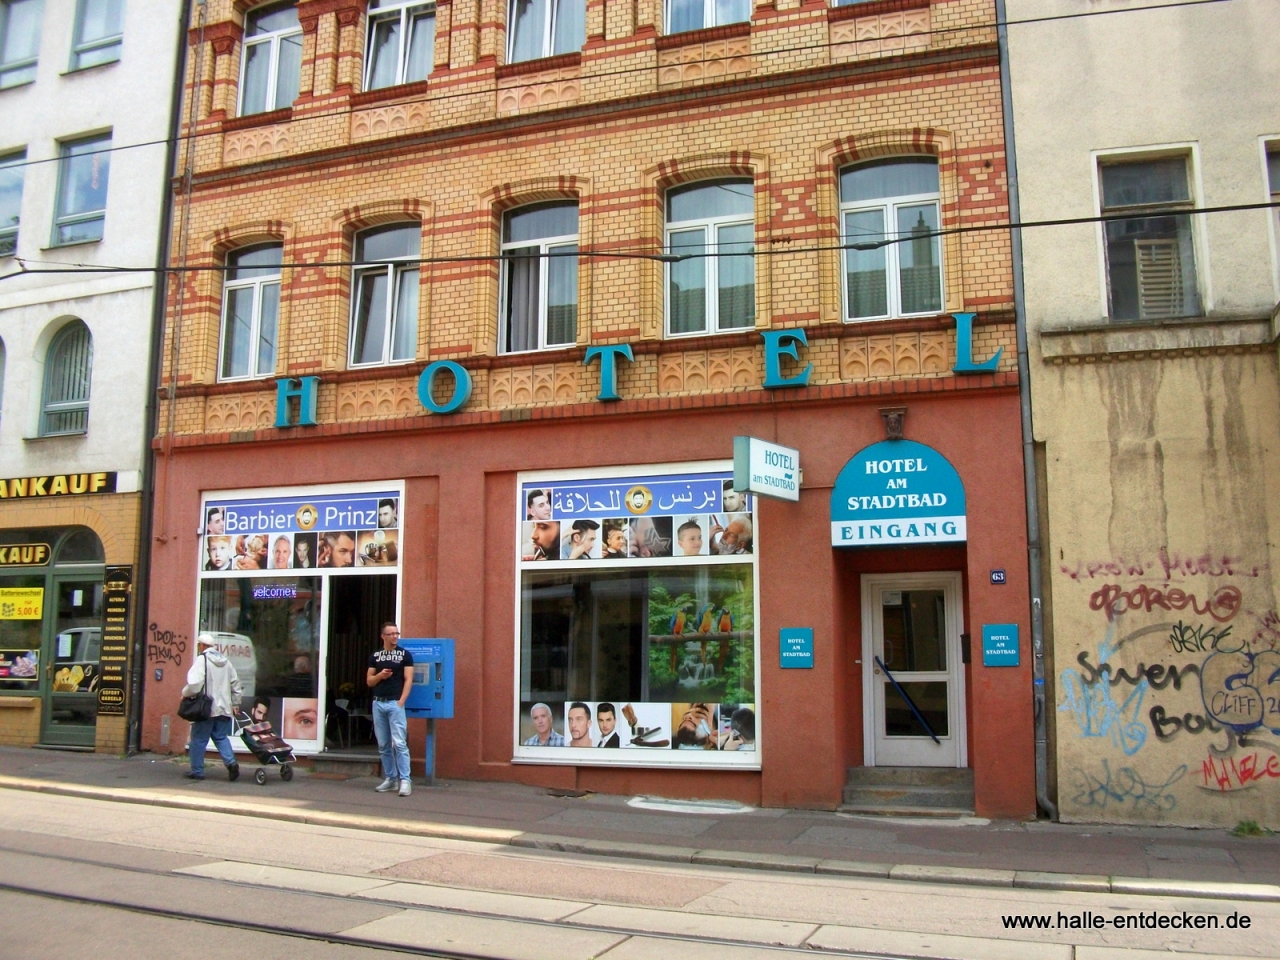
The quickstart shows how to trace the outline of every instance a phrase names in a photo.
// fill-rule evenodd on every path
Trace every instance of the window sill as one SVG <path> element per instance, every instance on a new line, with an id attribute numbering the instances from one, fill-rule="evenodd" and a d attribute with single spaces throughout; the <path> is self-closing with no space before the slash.
<path id="1" fill-rule="evenodd" d="M 41 248 L 41 252 L 46 252 L 60 250 L 80 246 L 84 246 L 103 242 L 102 238 L 90 239 L 71 241 L 64 243 L 52 243 Z"/>
<path id="2" fill-rule="evenodd" d="M 31 436 L 23 438 L 25 443 L 39 443 L 53 441 L 73 439 L 80 439 L 86 437 L 88 432 L 87 429 L 81 432 Z"/>
<path id="3" fill-rule="evenodd" d="M 67 77 L 87 73 L 96 70 L 100 68 L 114 66 L 120 62 L 120 58 L 118 55 L 115 59 L 81 67 L 71 67 L 61 73 L 60 76 Z"/>
<path id="4" fill-rule="evenodd" d="M 1279 307 L 1268 316 L 1205 316 L 1159 320 L 1126 321 L 1106 320 L 1042 325 L 1039 332 L 1041 352 L 1045 360 L 1053 363 L 1074 362 L 1087 358 L 1107 357 L 1134 358 L 1150 355 L 1211 353 L 1270 348 L 1280 332 Z"/>
<path id="5" fill-rule="evenodd" d="M 222 128 L 224 132 L 269 125 L 290 120 L 292 116 L 292 106 L 280 109 L 231 118 L 223 121 Z"/>
<path id="6" fill-rule="evenodd" d="M 926 8 L 930 6 L 931 0 L 866 0 L 866 2 L 857 2 L 827 8 L 827 19 L 829 23 L 901 11 Z"/>
<path id="7" fill-rule="evenodd" d="M 352 108 L 361 108 L 386 101 L 393 101 L 401 98 L 420 95 L 426 93 L 429 88 L 429 80 L 421 80 L 408 83 L 383 87 L 352 94 L 349 101 Z"/>
<path id="8" fill-rule="evenodd" d="M 580 66 L 582 57 L 580 52 L 559 55 L 511 63 L 497 67 L 495 72 L 497 79 L 536 73 L 559 68 Z"/>
<path id="9" fill-rule="evenodd" d="M 9 84 L 0 84 L 0 92 L 7 90 L 16 89 L 36 83 L 35 78 Z"/>
<path id="10" fill-rule="evenodd" d="M 749 36 L 751 32 L 751 21 L 742 22 L 666 35 L 658 37 L 655 43 L 656 49 L 660 51 L 705 42 L 738 37 Z"/>

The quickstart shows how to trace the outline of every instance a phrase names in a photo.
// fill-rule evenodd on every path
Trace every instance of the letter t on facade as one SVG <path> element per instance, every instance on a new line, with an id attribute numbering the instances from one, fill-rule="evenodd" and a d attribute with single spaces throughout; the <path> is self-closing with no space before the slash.
<path id="1" fill-rule="evenodd" d="M 317 389 L 320 379 L 317 375 L 298 378 L 283 378 L 277 379 L 276 417 L 274 427 L 285 428 L 292 426 L 288 401 L 295 396 L 299 399 L 298 426 L 316 426 Z"/>
<path id="2" fill-rule="evenodd" d="M 587 349 L 583 362 L 588 365 L 598 357 L 600 361 L 600 389 L 597 399 L 601 401 L 616 401 L 621 399 L 616 389 L 616 360 L 620 356 L 631 362 L 635 361 L 629 344 L 613 344 L 615 345 L 594 346 Z"/>

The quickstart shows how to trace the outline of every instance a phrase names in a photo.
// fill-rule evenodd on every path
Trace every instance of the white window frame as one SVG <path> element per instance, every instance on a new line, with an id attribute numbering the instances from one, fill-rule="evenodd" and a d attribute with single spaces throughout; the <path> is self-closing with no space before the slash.
<path id="1" fill-rule="evenodd" d="M 6 78 L 10 75 L 16 73 L 22 73 L 37 66 L 42 23 L 38 22 L 35 31 L 35 42 L 36 54 L 30 57 L 10 62 L 0 62 L 0 89 L 23 85 L 35 81 L 34 71 L 29 78 L 23 78 L 9 82 Z M 9 4 L 0 5 L 0 51 L 3 49 L 9 26 Z M 43 3 L 38 3 L 42 14 Z"/>
<path id="2" fill-rule="evenodd" d="M 1280 132 L 1258 137 L 1258 142 L 1262 167 L 1263 193 L 1264 202 L 1280 202 L 1280 182 L 1272 184 L 1270 180 L 1269 156 L 1280 156 Z M 1273 276 L 1274 294 L 1276 299 L 1280 301 L 1280 208 L 1273 208 L 1268 211 L 1268 233 Z"/>
<path id="3" fill-rule="evenodd" d="M 515 60 L 514 44 L 516 33 L 513 27 L 515 0 L 507 0 L 507 63 L 525 63 L 578 51 L 566 51 L 560 55 L 553 52 L 556 22 L 560 13 L 560 4 L 566 0 L 540 0 L 547 4 L 548 10 L 544 20 L 544 25 L 540 56 L 521 60 Z"/>
<path id="4" fill-rule="evenodd" d="M 67 214 L 62 212 L 63 185 L 69 162 L 75 158 L 70 153 L 71 148 L 84 144 L 100 144 L 102 149 L 96 152 L 109 153 L 113 139 L 113 132 L 109 131 L 102 134 L 62 141 L 58 143 L 59 159 L 55 198 L 54 219 L 50 246 L 55 247 L 100 242 L 105 238 L 105 218 L 106 212 L 105 199 L 103 208 Z M 103 237 L 86 239 L 61 240 L 59 234 L 60 227 L 89 222 L 103 221 Z M 108 193 L 110 174 L 108 165 Z"/>
<path id="5" fill-rule="evenodd" d="M 76 71 L 119 61 L 123 35 L 124 5 L 128 0 L 122 0 L 121 18 L 122 18 L 121 32 L 86 42 L 82 38 L 86 6 L 95 0 L 78 0 L 71 53 L 70 71 Z M 117 47 L 116 55 L 113 59 L 81 66 L 80 60 L 82 55 L 113 46 Z"/>
<path id="6" fill-rule="evenodd" d="M 547 344 L 550 273 L 549 267 L 551 258 L 546 255 L 558 247 L 578 246 L 581 233 L 542 238 L 534 240 L 502 242 L 500 249 L 502 254 L 507 254 L 514 250 L 524 250 L 537 246 L 539 259 L 539 290 L 537 346 L 526 350 L 507 351 L 501 348 L 508 338 L 507 296 L 510 279 L 511 260 L 502 260 L 501 279 L 499 297 L 499 353 L 509 355 L 564 349 L 574 346 L 576 342 Z M 504 212 L 503 219 L 503 228 L 505 231 L 506 217 L 525 208 L 517 207 Z"/>
<path id="7" fill-rule="evenodd" d="M 739 23 L 751 23 L 751 11 L 749 6 L 747 19 L 730 20 L 720 24 L 716 19 L 716 11 L 717 5 L 716 0 L 701 0 L 704 16 L 704 20 L 701 29 L 707 29 Z M 669 25 L 672 21 L 671 4 L 672 0 L 664 0 L 664 25 Z M 692 28 L 673 33 L 664 29 L 664 34 L 677 36 L 683 33 L 689 33 L 700 28 Z"/>
<path id="8" fill-rule="evenodd" d="M 416 335 L 418 328 L 418 316 L 412 318 L 415 331 L 414 354 L 403 358 L 391 358 L 390 353 L 400 319 L 397 315 L 399 296 L 405 273 L 410 270 L 419 272 L 414 282 L 421 283 L 420 263 L 418 258 L 389 258 L 370 261 L 353 269 L 349 347 L 349 368 L 366 368 L 411 363 L 416 359 Z M 357 325 L 359 321 L 360 292 L 364 278 L 373 276 L 379 273 L 388 274 L 388 280 L 383 339 L 379 360 L 362 363 L 356 360 Z M 420 230 L 420 223 L 413 222 L 402 224 L 387 224 L 388 228 L 394 226 L 412 227 Z"/>
<path id="9" fill-rule="evenodd" d="M 942 236 L 933 239 L 938 243 L 938 267 L 940 300 L 938 309 L 909 313 L 902 311 L 900 246 L 911 239 L 899 239 L 897 227 L 897 212 L 900 207 L 921 206 L 930 203 L 935 205 L 939 232 L 942 228 L 940 192 L 882 198 L 872 201 L 853 201 L 839 204 L 839 223 L 842 245 L 857 241 L 846 234 L 846 214 L 879 210 L 884 218 L 886 244 L 881 249 L 885 252 L 887 314 L 852 317 L 848 294 L 849 255 L 855 251 L 841 250 L 841 268 L 840 283 L 843 318 L 847 324 L 887 319 L 938 315 L 946 309 L 945 247 Z"/>
<path id="10" fill-rule="evenodd" d="M 298 26 L 244 38 L 241 53 L 239 83 L 237 97 L 237 116 L 245 116 L 243 100 L 245 87 L 245 75 L 249 59 L 249 47 L 267 43 L 271 45 L 265 103 L 265 109 L 254 114 L 271 112 L 279 108 L 274 106 L 278 84 L 279 70 L 280 41 L 284 38 L 302 34 L 300 23 Z M 273 3 L 265 3 L 247 12 L 246 21 L 257 9 L 277 6 Z"/>
<path id="11" fill-rule="evenodd" d="M 671 339 L 723 334 L 741 333 L 755 329 L 755 321 L 749 326 L 720 328 L 718 311 L 719 295 L 719 256 L 709 255 L 703 258 L 705 285 L 707 330 L 673 333 L 670 328 L 671 311 L 670 296 L 671 289 L 670 264 L 664 266 L 664 336 Z M 671 233 L 684 232 L 699 227 L 704 228 L 704 242 L 709 232 L 717 238 L 714 244 L 703 242 L 708 254 L 719 254 L 718 229 L 723 226 L 752 225 L 752 252 L 743 256 L 752 255 L 753 275 L 756 262 L 754 258 L 755 224 L 754 208 L 755 192 L 752 180 L 753 202 L 753 213 L 749 216 L 731 215 L 666 223 L 664 233 L 664 253 L 671 253 Z M 753 277 L 753 290 L 757 287 L 758 277 Z M 709 181 L 706 185 L 710 186 L 721 181 Z M 664 194 L 663 202 L 665 209 L 668 201 Z M 664 219 L 668 215 L 664 208 Z"/>
<path id="12" fill-rule="evenodd" d="M 405 78 L 405 74 L 411 38 L 410 29 L 415 15 L 430 13 L 433 18 L 433 33 L 435 28 L 436 7 L 434 2 L 423 3 L 419 0 L 404 0 L 400 2 L 368 9 L 366 30 L 364 90 L 373 89 L 370 85 L 373 66 L 372 55 L 372 45 L 376 23 L 399 16 L 400 22 L 399 48 L 397 56 L 396 80 L 394 84 L 376 89 L 385 89 L 411 82 Z M 433 60 L 434 56 L 434 40 L 433 36 Z"/>
<path id="13" fill-rule="evenodd" d="M 19 194 L 19 208 L 25 188 L 25 170 L 20 169 L 26 160 L 26 151 L 24 149 L 0 156 L 0 169 L 12 166 L 19 166 L 23 184 Z M 16 256 L 18 239 L 21 227 L 21 218 L 19 222 L 11 226 L 0 225 L 0 244 L 12 237 L 13 251 L 7 253 L 0 249 L 0 258 Z"/>
<path id="14" fill-rule="evenodd" d="M 278 298 L 276 343 L 271 368 L 267 370 L 257 370 L 257 344 L 261 334 L 263 288 L 272 284 L 282 287 L 282 266 L 279 272 L 273 275 L 264 275 L 238 280 L 225 280 L 223 284 L 221 319 L 219 331 L 218 366 L 218 382 L 234 382 L 261 379 L 275 374 L 280 354 L 280 314 L 283 308 L 282 298 Z M 249 336 L 250 346 L 250 372 L 243 375 L 224 375 L 226 336 L 231 290 L 253 289 L 252 319 Z M 227 258 L 240 251 L 233 249 Z M 250 267 L 245 269 L 263 269 Z"/>

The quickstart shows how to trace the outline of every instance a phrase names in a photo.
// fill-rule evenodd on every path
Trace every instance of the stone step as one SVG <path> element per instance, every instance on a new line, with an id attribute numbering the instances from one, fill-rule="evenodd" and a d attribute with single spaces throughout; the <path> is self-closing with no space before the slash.
<path id="1" fill-rule="evenodd" d="M 376 754 L 327 752 L 310 758 L 312 770 L 317 773 L 342 774 L 354 777 L 381 775 L 381 760 Z"/>
<path id="2" fill-rule="evenodd" d="M 973 805 L 973 790 L 960 787 L 948 787 L 942 788 L 914 785 L 846 785 L 842 795 L 845 803 L 865 805 L 879 804 L 897 806 L 924 807 L 969 807 Z"/>
<path id="3" fill-rule="evenodd" d="M 955 819 L 974 816 L 973 806 L 941 807 L 911 806 L 896 806 L 880 804 L 863 805 L 846 803 L 837 808 L 837 812 L 848 815 L 917 818 L 950 818 Z"/>
<path id="4" fill-rule="evenodd" d="M 961 786 L 972 790 L 973 772 L 970 768 L 877 766 L 873 767 L 850 767 L 847 772 L 847 782 L 850 786 L 871 785 L 878 786 L 882 785 L 951 786 Z"/>

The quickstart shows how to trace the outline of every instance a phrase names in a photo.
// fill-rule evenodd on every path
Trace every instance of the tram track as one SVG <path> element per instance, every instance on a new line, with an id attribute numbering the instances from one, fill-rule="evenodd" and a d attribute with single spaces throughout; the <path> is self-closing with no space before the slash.
<path id="1" fill-rule="evenodd" d="M 802 954 L 854 960 L 909 960 L 902 955 L 839 950 L 803 945 L 795 946 L 694 934 L 680 934 L 584 922 L 507 916 L 498 913 L 401 901 L 388 897 L 356 897 L 323 891 L 258 884 L 237 880 L 33 850 L 0 844 L 0 859 L 7 854 L 176 881 L 196 882 L 297 897 L 336 901 L 482 921 L 498 921 L 562 931 L 597 933 L 628 939 L 633 937 L 732 949 L 768 950 L 781 956 Z M 0 879 L 0 891 L 69 903 L 123 911 L 156 918 L 198 923 L 222 928 L 404 955 L 461 960 L 511 960 L 509 956 L 399 944 L 336 932 L 310 930 L 292 926 L 232 918 L 206 911 L 170 908 L 151 904 L 53 889 Z M 599 956 L 606 956 L 613 946 Z"/>

